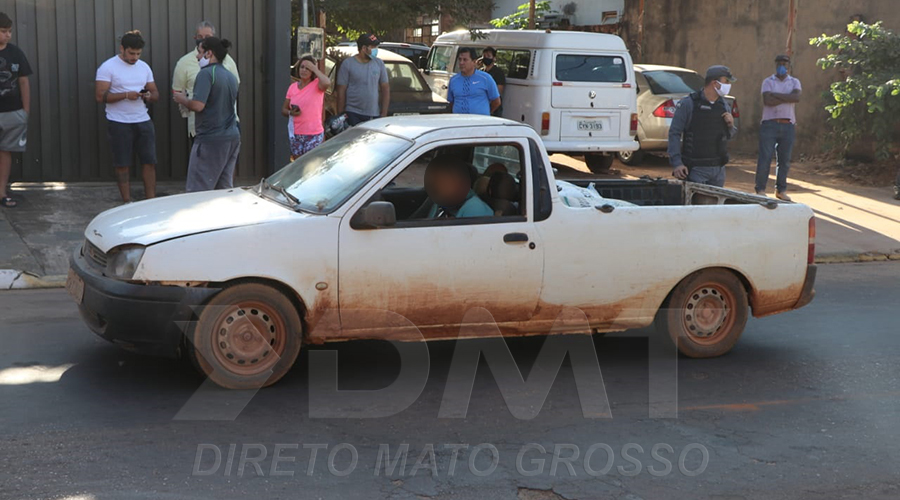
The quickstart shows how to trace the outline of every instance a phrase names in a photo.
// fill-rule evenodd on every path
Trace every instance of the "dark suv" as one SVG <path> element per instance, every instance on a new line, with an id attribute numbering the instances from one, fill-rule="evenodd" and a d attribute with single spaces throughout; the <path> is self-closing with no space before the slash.
<path id="1" fill-rule="evenodd" d="M 432 92 L 426 81 L 422 76 L 415 65 L 407 58 L 394 53 L 386 48 L 387 43 L 382 43 L 379 47 L 378 58 L 384 62 L 388 73 L 391 95 L 389 110 L 389 115 L 408 115 L 450 113 L 450 106 L 446 99 Z M 336 114 L 337 98 L 334 88 L 338 69 L 342 61 L 357 54 L 356 47 L 339 46 L 328 50 L 325 62 L 325 70 L 332 82 L 332 87 L 326 92 L 325 103 L 325 111 L 326 119 Z"/>

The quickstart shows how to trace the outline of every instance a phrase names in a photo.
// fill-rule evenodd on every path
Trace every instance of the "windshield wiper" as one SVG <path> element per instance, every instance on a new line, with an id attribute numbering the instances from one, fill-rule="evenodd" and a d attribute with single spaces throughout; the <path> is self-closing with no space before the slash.
<path id="1" fill-rule="evenodd" d="M 301 202 L 300 200 L 290 193 L 282 186 L 274 186 L 268 183 L 267 178 L 262 178 L 260 182 L 259 187 L 258 193 L 261 197 L 263 188 L 267 190 L 271 189 L 283 195 L 286 200 L 294 207 L 291 208 L 297 209 Z"/>

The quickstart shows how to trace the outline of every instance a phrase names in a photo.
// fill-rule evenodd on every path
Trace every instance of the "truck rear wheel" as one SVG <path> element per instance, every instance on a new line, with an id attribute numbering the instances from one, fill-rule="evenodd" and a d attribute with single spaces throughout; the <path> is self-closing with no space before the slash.
<path id="1" fill-rule="evenodd" d="M 208 377 L 219 386 L 230 389 L 256 389 L 274 384 L 288 372 L 298 357 L 302 340 L 302 325 L 295 307 L 290 300 L 277 290 L 263 284 L 240 284 L 225 289 L 214 297 L 203 307 L 189 340 L 187 348 L 188 357 L 201 374 Z"/>
<path id="2" fill-rule="evenodd" d="M 742 283 L 732 272 L 722 269 L 711 269 L 697 272 L 686 278 L 676 286 L 667 302 L 657 315 L 657 328 L 668 334 L 683 355 L 693 358 L 704 358 L 720 356 L 731 350 L 740 337 L 748 320 L 749 308 L 747 292 Z"/>
<path id="3" fill-rule="evenodd" d="M 608 173 L 613 163 L 614 159 L 614 155 L 594 154 L 585 154 L 584 156 L 586 165 L 591 172 L 599 174 Z"/>

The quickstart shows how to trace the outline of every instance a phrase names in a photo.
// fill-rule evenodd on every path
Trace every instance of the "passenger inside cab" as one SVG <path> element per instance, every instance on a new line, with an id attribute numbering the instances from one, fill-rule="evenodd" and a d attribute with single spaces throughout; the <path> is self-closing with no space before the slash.
<path id="1" fill-rule="evenodd" d="M 430 204 L 432 205 L 426 217 L 430 219 L 441 218 L 456 218 L 489 217 L 494 215 L 494 210 L 478 196 L 472 188 L 472 179 L 471 168 L 463 161 L 455 157 L 446 155 L 436 157 L 430 161 L 425 171 L 424 184 L 428 199 L 423 207 Z"/>

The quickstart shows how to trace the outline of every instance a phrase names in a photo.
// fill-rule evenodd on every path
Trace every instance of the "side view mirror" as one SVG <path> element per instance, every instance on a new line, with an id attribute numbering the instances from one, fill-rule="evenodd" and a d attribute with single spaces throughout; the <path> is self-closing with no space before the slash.
<path id="1" fill-rule="evenodd" d="M 394 205 L 389 202 L 379 201 L 375 201 L 358 211 L 351 220 L 351 228 L 356 229 L 374 229 L 386 227 L 391 227 L 396 225 L 396 213 Z"/>
<path id="2" fill-rule="evenodd" d="M 425 70 L 427 66 L 427 56 L 419 56 L 418 58 L 417 65 L 419 68 Z"/>

